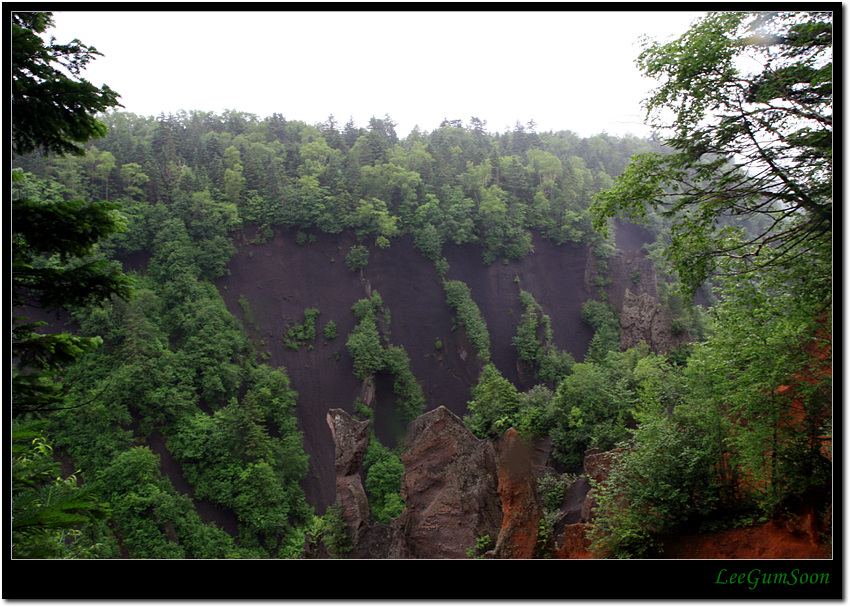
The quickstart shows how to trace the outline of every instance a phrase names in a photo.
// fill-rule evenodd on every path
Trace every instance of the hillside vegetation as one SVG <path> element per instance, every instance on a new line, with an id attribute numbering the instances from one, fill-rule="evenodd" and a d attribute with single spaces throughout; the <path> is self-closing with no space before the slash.
<path id="1" fill-rule="evenodd" d="M 621 449 L 609 481 L 595 488 L 602 513 L 590 532 L 599 556 L 650 555 L 664 535 L 730 527 L 808 505 L 826 522 L 831 515 L 831 186 L 831 149 L 812 125 L 789 136 L 798 148 L 761 154 L 769 166 L 783 151 L 812 170 L 781 175 L 793 185 L 776 192 L 776 179 L 754 183 L 755 164 L 735 167 L 725 149 L 741 132 L 705 133 L 683 119 L 665 146 L 654 139 L 537 131 L 532 120 L 499 134 L 480 119 L 454 120 L 400 138 L 390 117 L 309 124 L 277 114 L 262 118 L 247 113 L 191 111 L 151 118 L 110 110 L 77 142 L 80 148 L 51 148 L 38 133 L 34 145 L 16 145 L 14 191 L 15 371 L 16 508 L 36 521 L 15 531 L 13 554 L 18 557 L 163 558 L 298 558 L 309 533 L 341 556 L 347 543 L 334 498 L 333 447 L 324 419 L 328 409 L 341 408 L 374 423 L 363 471 L 375 521 L 386 522 L 403 512 L 401 454 L 405 425 L 440 404 L 452 408 L 479 439 L 497 440 L 512 427 L 528 442 L 550 441 L 555 476 L 540 480 L 541 497 L 556 511 L 571 474 L 580 474 L 585 451 Z M 665 310 L 672 348 L 649 343 L 623 345 L 620 303 L 626 290 Z M 823 33 L 823 16 L 789 27 L 797 49 Z M 616 245 L 629 220 L 642 223 L 643 246 L 624 251 Z M 769 103 L 780 84 L 765 76 L 751 93 L 750 103 Z M 648 71 L 669 58 L 672 47 L 655 46 L 641 55 Z M 810 66 L 786 75 L 820 87 L 824 74 Z M 69 501 L 54 512 L 39 505 L 57 485 Z M 48 24 L 15 17 L 18 29 L 37 31 Z M 704 24 L 735 31 L 742 23 L 714 18 Z M 658 274 L 639 271 L 638 258 L 652 259 Z M 676 96 L 669 90 L 653 99 L 659 107 Z M 691 149 L 691 127 L 706 147 Z M 25 318 L 48 321 L 51 335 Z"/>

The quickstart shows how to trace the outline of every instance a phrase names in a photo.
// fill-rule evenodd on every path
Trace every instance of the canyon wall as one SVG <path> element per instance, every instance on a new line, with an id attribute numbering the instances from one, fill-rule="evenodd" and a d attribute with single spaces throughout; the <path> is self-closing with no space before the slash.
<path id="1" fill-rule="evenodd" d="M 311 467 L 304 485 L 308 500 L 320 513 L 335 500 L 333 441 L 325 416 L 334 407 L 351 413 L 363 386 L 356 377 L 345 344 L 357 321 L 351 306 L 377 290 L 389 315 L 388 336 L 390 344 L 403 347 L 410 360 L 410 369 L 424 391 L 426 412 L 442 406 L 461 418 L 465 413 L 470 389 L 477 381 L 482 365 L 448 306 L 440 277 L 433 264 L 416 249 L 411 237 L 402 237 L 385 249 L 370 245 L 369 263 L 360 271 L 348 270 L 344 258 L 357 241 L 350 233 L 318 235 L 299 244 L 293 231 L 275 230 L 270 240 L 260 243 L 249 229 L 238 238 L 239 249 L 228 266 L 229 274 L 216 283 L 230 311 L 242 320 L 262 357 L 270 366 L 285 367 L 299 396 L 297 413 Z M 478 246 L 446 244 L 443 253 L 450 266 L 445 278 L 466 282 L 490 332 L 492 363 L 522 392 L 537 383 L 528 373 L 523 373 L 512 344 L 522 312 L 519 289 L 529 291 L 551 320 L 555 346 L 582 361 L 593 333 L 581 317 L 581 308 L 588 299 L 600 297 L 590 278 L 596 262 L 587 247 L 557 244 L 535 235 L 533 250 L 522 259 L 484 265 Z M 653 263 L 632 250 L 608 261 L 611 269 L 607 298 L 624 312 L 624 343 L 628 348 L 640 339 L 657 340 L 652 349 L 663 350 L 669 343 L 663 329 L 664 315 L 658 304 Z M 391 379 L 377 375 L 374 388 L 375 431 L 383 443 L 391 447 L 404 438 L 404 423 L 397 417 Z M 319 309 L 316 340 L 293 351 L 282 339 L 289 327 L 303 322 L 305 309 Z M 621 228 L 627 245 L 641 239 L 636 226 Z M 325 340 L 321 331 L 329 320 L 337 325 L 337 337 Z M 640 271 L 639 285 L 633 284 L 633 266 Z"/>

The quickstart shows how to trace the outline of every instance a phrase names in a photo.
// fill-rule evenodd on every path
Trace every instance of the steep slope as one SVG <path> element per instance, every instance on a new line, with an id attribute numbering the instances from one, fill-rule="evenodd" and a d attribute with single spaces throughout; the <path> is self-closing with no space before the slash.
<path id="1" fill-rule="evenodd" d="M 388 248 L 370 247 L 370 261 L 359 273 L 347 269 L 344 256 L 357 241 L 351 234 L 321 235 L 312 242 L 299 245 L 293 232 L 277 230 L 269 241 L 257 244 L 251 230 L 241 235 L 239 250 L 228 266 L 230 274 L 216 281 L 230 311 L 242 320 L 269 365 L 286 368 L 299 397 L 298 416 L 311 466 L 305 488 L 309 502 L 320 512 L 334 500 L 334 446 L 325 418 L 329 409 L 338 408 L 351 412 L 362 387 L 344 343 L 358 320 L 350 309 L 358 300 L 377 290 L 390 314 L 389 343 L 403 347 L 410 358 L 410 369 L 424 390 L 427 411 L 441 405 L 460 416 L 464 415 L 470 387 L 476 382 L 481 365 L 460 327 L 454 330 L 453 311 L 447 304 L 442 282 L 433 264 L 415 248 L 411 238 L 398 239 Z M 491 333 L 493 363 L 521 390 L 534 386 L 534 377 L 520 377 L 515 350 L 511 344 L 522 311 L 519 301 L 519 285 L 528 290 L 551 317 L 556 345 L 581 360 L 592 336 L 590 328 L 580 320 L 581 306 L 589 296 L 583 282 L 589 253 L 583 248 L 553 244 L 537 237 L 533 252 L 521 260 L 484 266 L 479 248 L 471 246 L 446 246 L 444 253 L 451 267 L 445 278 L 467 282 Z M 392 380 L 376 377 L 376 431 L 384 444 L 394 445 L 405 426 L 393 415 Z M 315 340 L 294 350 L 286 346 L 283 339 L 290 326 L 303 323 L 305 309 L 319 309 Z M 337 324 L 337 337 L 327 340 L 322 331 L 329 320 Z"/>
<path id="2" fill-rule="evenodd" d="M 473 247 L 446 247 L 446 257 L 452 266 L 446 278 L 464 281 L 470 288 L 473 298 L 478 305 L 490 331 L 492 360 L 503 375 L 522 391 L 536 384 L 533 377 L 521 376 L 517 367 L 516 351 L 511 342 L 516 333 L 522 310 L 519 298 L 519 288 L 529 291 L 551 320 L 554 342 L 558 348 L 568 351 L 578 361 L 583 360 L 593 331 L 581 318 L 581 307 L 593 294 L 586 284 L 585 275 L 590 256 L 587 248 L 568 245 L 557 245 L 536 235 L 532 251 L 522 259 L 506 263 L 496 262 L 488 266 L 483 265 L 479 251 Z"/>

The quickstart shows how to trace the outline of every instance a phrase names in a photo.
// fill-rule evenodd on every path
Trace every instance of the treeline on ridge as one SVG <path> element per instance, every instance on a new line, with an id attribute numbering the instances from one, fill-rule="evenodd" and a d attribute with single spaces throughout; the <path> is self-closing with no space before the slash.
<path id="1" fill-rule="evenodd" d="M 324 124 L 311 125 L 276 114 L 260 121 L 255 115 L 232 111 L 219 114 L 195 111 L 153 118 L 115 111 L 103 117 L 109 129 L 106 137 L 89 144 L 85 157 L 22 157 L 18 166 L 38 179 L 27 187 L 43 187 L 42 196 L 120 201 L 133 228 L 114 244 L 126 252 L 149 249 L 154 231 L 161 223 L 162 205 L 183 220 L 190 235 L 200 243 L 202 270 L 211 278 L 221 274 L 233 249 L 226 235 L 239 225 L 280 226 L 334 233 L 350 229 L 360 238 L 383 247 L 400 234 L 411 234 L 419 250 L 438 263 L 444 243 L 478 243 L 483 247 L 484 264 L 499 258 L 520 258 L 530 250 L 532 229 L 559 243 L 603 244 L 591 225 L 589 210 L 592 195 L 610 186 L 634 154 L 663 150 L 659 143 L 631 136 L 615 137 L 603 134 L 584 139 L 569 131 L 536 133 L 533 122 L 505 133 L 488 133 L 485 122 L 473 117 L 467 127 L 456 121 L 446 121 L 431 133 L 416 129 L 401 140 L 390 117 L 371 118 L 367 127 L 358 127 L 351 121 L 341 127 L 331 115 Z"/>

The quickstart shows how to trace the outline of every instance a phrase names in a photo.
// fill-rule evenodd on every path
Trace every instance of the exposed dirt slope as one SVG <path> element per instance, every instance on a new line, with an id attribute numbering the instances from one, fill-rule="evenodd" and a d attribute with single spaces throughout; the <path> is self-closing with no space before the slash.
<path id="1" fill-rule="evenodd" d="M 828 559 L 832 557 L 829 543 L 819 536 L 815 536 L 787 521 L 772 521 L 765 524 L 740 529 L 736 529 L 700 534 L 678 536 L 667 540 L 661 558 L 674 559 Z"/>
<path id="2" fill-rule="evenodd" d="M 254 234 L 246 233 L 229 266 L 230 274 L 216 282 L 230 311 L 244 320 L 260 351 L 268 353 L 267 363 L 287 369 L 294 389 L 299 393 L 298 416 L 311 466 L 305 485 L 308 501 L 320 512 L 334 500 L 333 442 L 325 419 L 329 409 L 338 408 L 351 412 L 361 388 L 344 343 L 357 322 L 351 306 L 372 291 L 378 291 L 390 312 L 389 343 L 405 347 L 412 372 L 424 389 L 427 411 L 441 405 L 458 415 L 464 415 L 470 388 L 477 380 L 481 365 L 461 330 L 452 331 L 453 310 L 447 305 L 441 279 L 431 262 L 414 247 L 411 238 L 401 238 L 386 249 L 371 246 L 369 264 L 360 272 L 353 272 L 345 266 L 345 256 L 356 241 L 351 234 L 319 235 L 314 243 L 298 244 L 294 232 L 276 230 L 272 239 L 262 244 L 250 244 Z M 581 361 L 592 335 L 589 327 L 580 320 L 581 306 L 588 297 L 584 283 L 588 254 L 586 249 L 536 239 L 534 251 L 522 260 L 484 266 L 479 248 L 468 246 L 446 246 L 444 253 L 451 267 L 446 277 L 466 282 L 490 329 L 492 360 L 504 375 L 523 390 L 534 386 L 534 377 L 520 377 L 512 339 L 522 312 L 518 289 L 529 290 L 551 319 L 555 343 Z M 386 444 L 394 444 L 402 427 L 392 416 L 392 381 L 377 376 L 377 433 Z M 319 308 L 317 340 L 294 351 L 286 347 L 282 339 L 290 326 L 304 322 L 304 309 Z M 329 342 L 321 333 L 329 319 L 337 323 L 337 337 Z M 239 298 L 247 300 L 250 314 L 247 319 Z M 438 338 L 444 347 L 435 348 Z"/>
<path id="3" fill-rule="evenodd" d="M 772 521 L 767 523 L 750 527 L 697 534 L 691 534 L 668 538 L 664 543 L 664 551 L 656 558 L 665 559 L 832 559 L 830 544 L 821 538 L 817 539 L 780 521 Z M 578 523 L 567 526 L 561 541 L 561 546 L 552 557 L 560 559 L 594 559 L 594 555 L 589 549 L 589 541 L 585 538 L 586 524 Z"/>

